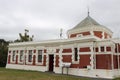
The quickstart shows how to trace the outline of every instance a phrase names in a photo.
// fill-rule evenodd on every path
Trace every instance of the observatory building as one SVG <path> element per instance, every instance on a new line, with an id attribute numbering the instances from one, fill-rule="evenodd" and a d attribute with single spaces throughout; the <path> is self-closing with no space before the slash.
<path id="1" fill-rule="evenodd" d="M 89 16 L 89 13 L 88 16 L 78 24 L 67 32 L 67 39 L 48 40 L 37 42 L 29 42 L 11 43 L 9 44 L 9 48 L 7 62 L 6 68 L 17 69 L 28 70 L 43 71 L 41 72 L 50 71 L 55 73 L 72 75 L 80 76 L 106 78 L 112 78 L 116 77 L 120 75 L 120 39 L 113 39 L 112 36 L 113 32 L 111 30 L 95 21 L 94 19 Z"/>

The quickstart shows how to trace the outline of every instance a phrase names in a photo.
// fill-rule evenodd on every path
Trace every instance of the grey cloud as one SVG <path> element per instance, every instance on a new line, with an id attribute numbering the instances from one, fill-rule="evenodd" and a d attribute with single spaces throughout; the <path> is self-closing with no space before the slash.
<path id="1" fill-rule="evenodd" d="M 120 1 L 118 0 L 0 0 L 0 38 L 3 38 L 9 40 L 14 40 L 18 38 L 18 33 L 23 33 L 25 28 L 29 29 L 30 31 L 29 35 L 35 35 L 35 40 L 40 41 L 38 40 L 53 39 L 59 38 L 59 32 L 60 28 L 63 28 L 64 30 L 64 37 L 66 37 L 66 31 L 71 28 L 72 28 L 87 16 L 87 6 L 89 6 L 90 10 L 90 15 L 98 22 L 103 25 L 108 27 L 108 28 L 112 29 L 113 32 L 115 32 L 114 36 L 115 38 L 117 34 L 118 35 L 120 23 L 120 10 L 119 12 L 120 4 L 119 6 Z M 44 33 L 44 37 L 43 35 Z"/>

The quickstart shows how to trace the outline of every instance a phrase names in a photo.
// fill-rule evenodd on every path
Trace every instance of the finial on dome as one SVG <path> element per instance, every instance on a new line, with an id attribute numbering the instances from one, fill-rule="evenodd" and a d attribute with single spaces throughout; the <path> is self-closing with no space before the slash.
<path id="1" fill-rule="evenodd" d="M 88 7 L 88 17 L 90 13 L 89 10 L 89 5 Z"/>

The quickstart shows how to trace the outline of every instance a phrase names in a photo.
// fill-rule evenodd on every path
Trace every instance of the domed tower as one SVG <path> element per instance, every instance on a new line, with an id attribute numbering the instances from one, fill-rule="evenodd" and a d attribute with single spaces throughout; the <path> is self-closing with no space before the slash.
<path id="1" fill-rule="evenodd" d="M 92 18 L 89 16 L 89 12 L 88 15 L 88 16 L 77 25 L 73 28 L 67 31 L 69 32 L 67 32 L 68 38 L 85 37 L 90 36 L 95 36 L 101 39 L 107 39 L 112 37 L 113 32 L 109 29 L 106 27 L 102 25 L 101 25 Z"/>

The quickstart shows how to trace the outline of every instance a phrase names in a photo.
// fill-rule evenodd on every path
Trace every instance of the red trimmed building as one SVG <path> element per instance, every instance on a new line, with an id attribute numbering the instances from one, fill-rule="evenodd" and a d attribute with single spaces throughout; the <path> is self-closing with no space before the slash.
<path id="1" fill-rule="evenodd" d="M 120 75 L 120 65 L 119 67 L 120 61 L 120 40 L 118 39 L 113 39 L 112 36 L 112 31 L 106 27 L 98 23 L 88 15 L 85 19 L 81 21 L 78 25 L 71 29 L 67 31 L 68 38 L 66 39 L 50 40 L 46 41 L 34 42 L 29 42 L 13 43 L 9 44 L 8 58 L 6 68 L 18 69 L 29 70 L 44 71 L 42 72 L 49 71 L 50 71 L 61 74 L 65 74 L 81 76 L 105 78 L 112 78 L 116 77 Z M 67 69 L 62 67 L 67 67 L 65 66 L 70 67 Z"/>

